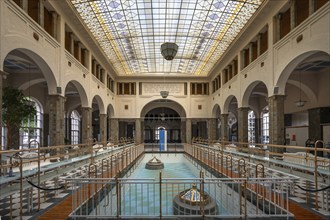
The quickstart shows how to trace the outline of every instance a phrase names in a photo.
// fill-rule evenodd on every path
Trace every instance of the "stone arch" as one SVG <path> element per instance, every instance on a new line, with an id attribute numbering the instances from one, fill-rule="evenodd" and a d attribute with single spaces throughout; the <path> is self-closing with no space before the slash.
<path id="1" fill-rule="evenodd" d="M 292 85 L 298 88 L 298 90 L 301 85 L 301 90 L 305 93 L 309 100 L 310 101 L 315 104 L 317 103 L 317 98 L 318 100 L 317 96 L 313 90 L 307 85 L 303 83 L 302 82 L 300 86 L 300 83 L 298 81 L 292 80 L 288 80 L 287 83 Z"/>
<path id="2" fill-rule="evenodd" d="M 269 89 L 267 87 L 266 83 L 262 81 L 258 80 L 259 81 L 255 81 L 248 85 L 248 86 L 243 93 L 241 103 L 242 103 L 242 107 L 249 107 L 249 100 L 251 95 L 253 91 L 256 87 L 258 85 L 261 83 L 265 85 L 268 93 L 269 95 Z M 267 98 L 267 94 L 259 93 L 261 95 L 266 95 Z"/>
<path id="3" fill-rule="evenodd" d="M 217 104 L 215 104 L 212 109 L 212 116 L 213 118 L 217 118 L 221 113 L 221 109 L 219 105 Z"/>
<path id="4" fill-rule="evenodd" d="M 233 95 L 229 95 L 226 99 L 224 103 L 223 109 L 223 113 L 228 113 L 229 111 L 229 106 L 231 102 L 234 98 L 237 100 L 236 96 Z"/>
<path id="5" fill-rule="evenodd" d="M 186 118 L 186 112 L 182 105 L 175 101 L 168 99 L 157 99 L 159 100 L 154 100 L 149 102 L 146 104 L 145 104 L 140 113 L 140 117 L 144 117 L 146 113 L 155 108 L 160 107 L 166 107 L 171 109 L 175 111 L 179 114 L 181 118 Z"/>
<path id="6" fill-rule="evenodd" d="M 99 109 L 99 113 L 102 114 L 106 114 L 105 109 L 104 103 L 102 99 L 99 95 L 95 95 L 92 100 L 93 103 L 94 98 L 96 101 Z M 91 104 L 90 106 L 92 106 L 92 103 Z"/>
<path id="7" fill-rule="evenodd" d="M 82 108 L 83 107 L 88 107 L 88 99 L 87 94 L 84 88 L 80 83 L 81 82 L 79 82 L 75 80 L 70 80 L 72 81 L 68 81 L 64 87 L 65 88 L 64 91 L 65 92 L 67 87 L 69 83 L 72 83 L 77 90 L 80 98 Z"/>
<path id="8" fill-rule="evenodd" d="M 108 117 L 113 118 L 115 114 L 114 108 L 113 108 L 112 104 L 109 104 L 107 108 L 107 113 Z"/>
<path id="9" fill-rule="evenodd" d="M 17 62 L 16 65 L 19 65 L 18 60 L 18 58 L 21 58 L 20 62 L 25 61 L 35 65 L 38 67 L 41 73 L 45 79 L 39 79 L 41 78 L 31 80 L 29 85 L 35 84 L 37 83 L 46 81 L 48 90 L 48 94 L 57 94 L 57 86 L 58 84 L 54 75 L 54 73 L 51 68 L 46 61 L 41 56 L 34 52 L 28 49 L 24 48 L 16 48 L 7 53 L 6 57 L 5 57 L 3 65 L 3 69 L 5 70 L 7 64 L 8 67 L 8 62 Z M 22 89 L 27 87 L 28 86 L 25 82 L 21 87 L 22 87 Z M 21 65 L 23 64 L 22 62 Z"/>
<path id="10" fill-rule="evenodd" d="M 282 70 L 280 75 L 278 79 L 275 84 L 275 88 L 278 88 L 278 90 L 277 94 L 284 95 L 285 95 L 285 90 L 286 84 L 291 74 L 297 66 L 301 63 L 306 59 L 311 56 L 318 54 L 320 54 L 320 56 L 328 57 L 329 55 L 328 53 L 321 51 L 317 51 L 313 50 L 315 51 L 309 51 L 301 54 L 296 57 L 283 68 L 285 69 Z M 271 92 L 273 93 L 269 93 L 269 94 L 274 95 L 274 91 Z"/>

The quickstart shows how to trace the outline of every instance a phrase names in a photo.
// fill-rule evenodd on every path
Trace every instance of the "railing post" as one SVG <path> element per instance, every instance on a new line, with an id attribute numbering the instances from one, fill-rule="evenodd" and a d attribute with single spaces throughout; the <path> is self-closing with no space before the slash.
<path id="1" fill-rule="evenodd" d="M 322 143 L 323 147 L 324 146 L 324 142 L 321 140 L 317 140 L 314 144 L 314 170 L 315 186 L 315 207 L 316 205 L 315 209 L 318 210 L 319 210 L 318 203 L 318 179 L 317 170 L 318 166 L 317 159 L 317 145 L 318 143 Z"/>
<path id="2" fill-rule="evenodd" d="M 204 175 L 203 171 L 200 171 L 200 177 L 201 181 L 200 188 L 200 210 L 202 217 L 203 220 L 205 218 L 204 207 Z"/>
<path id="3" fill-rule="evenodd" d="M 159 201 L 160 205 L 160 219 L 162 219 L 162 173 L 160 170 L 159 177 L 159 193 L 160 197 Z"/>
<path id="4" fill-rule="evenodd" d="M 120 191 L 121 191 L 120 187 L 119 178 L 119 171 L 116 175 L 115 182 L 116 180 L 116 192 L 117 198 L 116 196 L 117 204 L 117 219 L 119 219 L 121 214 L 121 195 Z"/>

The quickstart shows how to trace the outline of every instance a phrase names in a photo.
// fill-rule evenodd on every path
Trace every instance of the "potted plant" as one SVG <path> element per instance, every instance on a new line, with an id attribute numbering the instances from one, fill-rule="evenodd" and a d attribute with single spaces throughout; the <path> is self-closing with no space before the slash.
<path id="1" fill-rule="evenodd" d="M 5 87 L 3 91 L 2 114 L 3 123 L 7 128 L 7 139 L 6 148 L 7 150 L 12 149 L 19 149 L 19 131 L 22 126 L 22 124 L 27 123 L 28 119 L 32 119 L 36 113 L 36 108 L 29 99 L 25 96 L 21 90 L 11 87 Z"/>

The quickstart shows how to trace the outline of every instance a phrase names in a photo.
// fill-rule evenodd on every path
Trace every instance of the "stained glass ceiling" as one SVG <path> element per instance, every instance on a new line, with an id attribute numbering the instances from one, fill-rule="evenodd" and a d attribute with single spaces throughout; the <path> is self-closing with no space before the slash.
<path id="1" fill-rule="evenodd" d="M 206 0 L 202 1 L 182 0 L 112 0 L 69 0 L 107 56 L 115 69 L 118 75 L 139 75 L 166 74 L 207 76 L 216 63 L 253 14 L 261 4 L 263 0 Z M 171 61 L 167 61 L 162 57 L 160 49 L 163 42 L 175 42 L 179 47 L 176 57 Z"/>

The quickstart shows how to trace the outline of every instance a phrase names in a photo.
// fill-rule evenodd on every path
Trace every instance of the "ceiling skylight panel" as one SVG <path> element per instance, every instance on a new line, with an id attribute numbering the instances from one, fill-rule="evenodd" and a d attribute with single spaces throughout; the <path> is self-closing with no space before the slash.
<path id="1" fill-rule="evenodd" d="M 201 74 L 201 68 L 203 72 L 212 68 L 208 67 L 215 64 L 228 46 L 262 2 L 262 0 L 239 0 L 235 1 L 221 0 L 195 1 L 179 1 L 175 0 L 159 1 L 155 0 L 147 2 L 140 0 L 128 0 L 124 1 L 114 0 L 83 1 L 77 0 L 71 0 L 72 3 L 109 58 L 110 62 L 115 64 L 114 67 L 118 74 L 124 74 L 123 69 L 126 74 L 146 72 L 154 73 L 161 72 L 166 69 L 167 72 L 187 72 Z M 179 50 L 176 58 L 169 63 L 164 61 L 159 52 L 160 45 L 166 41 L 176 42 L 179 46 Z M 157 69 L 163 64 L 163 69 Z M 117 63 L 122 63 L 120 68 Z M 193 63 L 188 61 L 192 59 Z M 206 62 L 209 64 L 202 64 Z"/>

